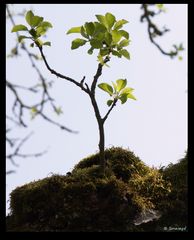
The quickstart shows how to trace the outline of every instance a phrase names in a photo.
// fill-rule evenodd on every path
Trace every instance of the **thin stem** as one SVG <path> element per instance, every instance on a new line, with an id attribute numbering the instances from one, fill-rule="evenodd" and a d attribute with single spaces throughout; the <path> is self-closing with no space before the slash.
<path id="1" fill-rule="evenodd" d="M 114 100 L 110 108 L 104 117 L 103 119 L 102 117 L 103 124 L 105 122 L 108 117 L 110 113 L 116 105 L 116 102 L 119 100 L 115 99 Z"/>
<path id="2" fill-rule="evenodd" d="M 97 82 L 102 73 L 102 70 L 103 66 L 100 62 L 98 65 L 97 71 L 94 77 L 91 87 L 91 93 L 95 95 L 95 91 Z M 104 61 L 104 64 L 108 62 L 109 60 L 110 62 L 110 57 L 107 56 Z"/>
<path id="3" fill-rule="evenodd" d="M 177 55 L 178 54 L 178 50 L 174 51 L 169 51 L 171 52 L 164 51 L 160 45 L 154 40 L 154 35 L 158 36 L 162 36 L 165 33 L 169 31 L 168 29 L 160 30 L 158 28 L 152 21 L 151 18 L 152 17 L 157 14 L 159 14 L 152 11 L 148 10 L 148 4 L 142 4 L 142 8 L 144 12 L 142 16 L 141 17 L 141 22 L 143 22 L 144 18 L 145 18 L 148 24 L 148 33 L 150 41 L 157 47 L 162 54 L 168 56 L 173 57 Z M 159 13 L 161 12 L 160 10 Z"/>
<path id="4" fill-rule="evenodd" d="M 41 47 L 37 45 L 37 46 L 39 49 L 44 62 L 47 68 L 51 73 L 52 74 L 53 74 L 58 77 L 62 79 L 66 79 L 67 81 L 71 82 L 82 89 L 82 90 L 88 94 L 88 91 L 85 87 L 84 89 L 83 82 L 83 81 L 85 78 L 82 79 L 81 82 L 77 82 L 77 81 L 71 78 L 61 74 L 61 73 L 56 72 L 55 70 L 50 67 L 43 52 L 43 51 L 42 47 Z"/>

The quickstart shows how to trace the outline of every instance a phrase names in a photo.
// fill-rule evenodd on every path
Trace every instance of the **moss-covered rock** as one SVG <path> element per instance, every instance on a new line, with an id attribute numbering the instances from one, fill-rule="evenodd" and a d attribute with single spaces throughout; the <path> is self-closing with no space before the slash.
<path id="1" fill-rule="evenodd" d="M 165 181 L 157 169 L 150 168 L 143 163 L 138 157 L 128 150 L 113 147 L 105 151 L 105 154 L 107 162 L 106 173 L 104 177 L 101 176 L 99 164 L 99 154 L 92 155 L 81 161 L 76 165 L 72 172 L 64 176 L 55 175 L 41 180 L 32 182 L 23 186 L 16 188 L 11 194 L 11 199 L 10 203 L 11 213 L 7 220 L 7 231 L 19 231 L 24 232 L 28 231 L 35 232 L 43 231 L 88 232 L 119 232 L 142 231 L 140 227 L 134 225 L 134 219 L 137 214 L 146 209 L 151 208 L 157 208 L 159 200 L 165 199 L 170 190 L 170 186 L 167 180 Z"/>
<path id="2" fill-rule="evenodd" d="M 174 229 L 171 231 L 176 231 L 176 229 L 184 229 L 188 230 L 188 156 L 186 153 L 185 157 L 175 164 L 169 164 L 167 167 L 160 170 L 165 180 L 170 182 L 171 184 L 171 191 L 168 196 L 160 201 L 159 206 L 160 209 L 163 209 L 163 215 L 160 220 L 158 224 L 162 227 L 160 228 Z"/>

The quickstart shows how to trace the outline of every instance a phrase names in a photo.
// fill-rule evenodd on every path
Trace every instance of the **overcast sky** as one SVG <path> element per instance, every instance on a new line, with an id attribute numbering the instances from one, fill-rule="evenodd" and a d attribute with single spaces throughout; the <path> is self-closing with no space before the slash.
<path id="1" fill-rule="evenodd" d="M 105 124 L 106 147 L 117 146 L 130 149 L 143 161 L 150 166 L 168 165 L 170 162 L 175 163 L 178 159 L 182 158 L 187 147 L 187 22 L 187 4 L 165 4 L 167 11 L 156 19 L 159 26 L 166 26 L 172 30 L 157 41 L 168 51 L 173 44 L 183 43 L 186 49 L 182 54 L 184 60 L 172 59 L 161 54 L 149 40 L 147 30 L 147 24 L 139 21 L 141 13 L 140 4 L 67 4 L 63 5 L 31 4 L 15 4 L 9 8 L 18 13 L 32 8 L 35 14 L 42 16 L 53 24 L 53 28 L 47 33 L 47 40 L 52 42 L 52 47 L 45 47 L 44 51 L 50 65 L 56 70 L 67 76 L 80 80 L 86 75 L 86 81 L 90 84 L 97 69 L 96 52 L 91 56 L 87 54 L 88 46 L 71 51 L 71 42 L 78 34 L 66 35 L 67 30 L 75 26 L 79 26 L 88 21 L 95 21 L 95 14 L 104 14 L 109 11 L 114 14 L 117 20 L 124 18 L 130 22 L 123 28 L 129 32 L 131 40 L 128 50 L 132 56 L 130 61 L 113 57 L 109 64 L 111 68 L 104 68 L 103 73 L 99 81 L 109 83 L 119 78 L 127 78 L 129 86 L 134 88 L 137 101 L 129 100 L 124 106 L 118 103 Z M 52 96 L 56 98 L 56 104 L 63 108 L 63 115 L 54 119 L 72 129 L 79 131 L 79 134 L 72 134 L 63 131 L 39 118 L 29 123 L 29 130 L 14 129 L 15 137 L 24 137 L 28 133 L 34 130 L 34 134 L 22 150 L 26 153 L 37 152 L 49 148 L 49 152 L 40 158 L 18 159 L 19 167 L 16 174 L 7 175 L 7 200 L 10 192 L 15 188 L 31 181 L 41 179 L 48 176 L 52 173 L 63 174 L 72 170 L 73 166 L 83 158 L 98 151 L 98 131 L 96 119 L 88 96 L 70 83 L 58 79 L 49 73 L 41 60 L 38 65 L 47 80 L 53 80 Z M 37 75 L 23 51 L 20 57 L 7 60 L 6 76 L 9 81 L 20 84 L 32 83 L 37 79 Z M 15 44 L 16 34 L 10 33 L 12 26 L 7 20 L 6 45 L 7 55 Z M 101 112 L 105 114 L 108 108 L 106 104 L 109 96 L 98 88 L 96 93 Z M 6 96 L 7 106 L 7 112 L 13 99 L 8 91 Z M 26 24 L 22 17 L 15 18 L 16 24 Z M 7 170 L 15 168 L 7 162 Z M 34 53 L 38 53 L 38 49 L 31 49 Z M 26 41 L 27 46 L 31 43 Z"/>

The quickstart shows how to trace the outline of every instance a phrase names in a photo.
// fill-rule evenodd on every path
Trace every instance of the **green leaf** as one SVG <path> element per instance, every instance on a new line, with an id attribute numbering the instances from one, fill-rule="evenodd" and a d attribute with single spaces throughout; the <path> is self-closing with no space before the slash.
<path id="1" fill-rule="evenodd" d="M 119 96 L 119 100 L 120 99 L 122 104 L 124 104 L 127 100 L 127 94 L 123 94 Z"/>
<path id="2" fill-rule="evenodd" d="M 130 60 L 130 56 L 129 52 L 125 49 L 123 49 L 118 52 L 123 55 L 123 56 L 129 60 Z"/>
<path id="3" fill-rule="evenodd" d="M 37 34 L 40 35 L 40 36 L 45 34 L 48 29 L 48 28 L 52 28 L 53 27 L 51 23 L 46 21 L 43 22 L 38 26 L 36 30 L 37 30 Z"/>
<path id="4" fill-rule="evenodd" d="M 51 23 L 47 21 L 45 21 L 41 23 L 40 26 L 46 29 L 51 28 L 53 27 Z"/>
<path id="5" fill-rule="evenodd" d="M 92 55 L 93 53 L 94 48 L 92 47 L 88 50 L 88 54 Z"/>
<path id="6" fill-rule="evenodd" d="M 37 38 L 37 33 L 35 29 L 34 31 L 33 27 L 29 32 L 32 36 L 33 38 Z"/>
<path id="7" fill-rule="evenodd" d="M 129 45 L 129 40 L 127 39 L 122 40 L 119 44 L 119 47 L 122 47 L 120 48 L 125 47 Z"/>
<path id="8" fill-rule="evenodd" d="M 105 56 L 109 53 L 109 49 L 100 49 L 100 54 L 101 56 Z"/>
<path id="9" fill-rule="evenodd" d="M 128 21 L 123 19 L 118 21 L 117 21 L 114 27 L 114 30 L 117 30 L 123 27 L 124 24 L 128 23 Z"/>
<path id="10" fill-rule="evenodd" d="M 118 57 L 121 58 L 122 56 L 118 51 L 112 50 L 112 53 L 113 55 Z"/>
<path id="11" fill-rule="evenodd" d="M 122 36 L 117 30 L 113 30 L 112 33 L 112 38 L 114 43 L 115 43 L 119 42 Z"/>
<path id="12" fill-rule="evenodd" d="M 59 115 L 63 113 L 62 108 L 60 107 L 55 107 L 55 109 L 54 109 L 57 115 Z"/>
<path id="13" fill-rule="evenodd" d="M 94 26 L 93 22 L 86 22 L 84 26 L 85 26 L 86 31 L 88 35 L 92 36 L 93 35 L 95 30 L 95 26 Z"/>
<path id="14" fill-rule="evenodd" d="M 20 35 L 18 38 L 18 42 L 20 42 L 24 39 L 29 38 L 31 38 L 23 35 Z"/>
<path id="15" fill-rule="evenodd" d="M 38 26 L 43 20 L 43 17 L 35 16 L 32 18 L 31 26 L 34 27 Z"/>
<path id="16" fill-rule="evenodd" d="M 159 8 L 157 9 L 162 9 L 164 6 L 164 4 L 157 4 L 155 5 Z"/>
<path id="17" fill-rule="evenodd" d="M 126 94 L 133 93 L 131 92 L 135 89 L 128 87 L 127 87 L 123 89 L 121 93 L 122 94 Z"/>
<path id="18" fill-rule="evenodd" d="M 32 107 L 31 110 L 32 113 L 37 113 L 37 111 L 36 107 Z"/>
<path id="19" fill-rule="evenodd" d="M 41 45 L 51 46 L 51 42 L 45 42 Z"/>
<path id="20" fill-rule="evenodd" d="M 113 90 L 112 86 L 108 85 L 110 84 L 104 83 L 100 83 L 102 84 L 98 84 L 98 87 L 104 91 L 110 94 L 111 97 L 113 94 Z"/>
<path id="21" fill-rule="evenodd" d="M 33 48 L 34 47 L 34 43 L 31 43 L 30 46 L 31 47 Z"/>
<path id="22" fill-rule="evenodd" d="M 95 31 L 94 36 L 96 36 L 96 34 L 101 33 L 103 33 L 107 31 L 105 26 L 102 24 L 98 22 L 94 22 L 95 27 Z"/>
<path id="23" fill-rule="evenodd" d="M 30 109 L 31 119 L 34 119 L 36 116 L 38 112 L 37 108 L 35 107 L 33 107 Z"/>
<path id="24" fill-rule="evenodd" d="M 113 102 L 113 100 L 108 100 L 107 103 L 108 106 L 111 106 Z"/>
<path id="25" fill-rule="evenodd" d="M 167 9 L 164 7 L 164 4 L 156 4 L 156 6 L 160 11 L 165 12 L 166 12 Z"/>
<path id="26" fill-rule="evenodd" d="M 178 56 L 178 58 L 181 62 L 183 59 L 183 57 L 182 56 Z"/>
<path id="27" fill-rule="evenodd" d="M 126 83 L 127 85 L 127 80 L 125 79 L 118 79 L 117 81 L 116 79 L 117 87 L 117 91 L 120 92 L 124 87 L 125 89 Z"/>
<path id="28" fill-rule="evenodd" d="M 104 65 L 104 60 L 102 55 L 101 57 L 100 53 L 97 57 L 99 62 L 102 64 L 100 65 Z"/>
<path id="29" fill-rule="evenodd" d="M 40 36 L 45 34 L 47 30 L 46 28 L 40 26 L 40 28 L 39 26 L 36 30 L 37 35 L 39 35 Z"/>
<path id="30" fill-rule="evenodd" d="M 134 99 L 132 100 L 137 100 L 133 94 L 132 93 L 128 93 L 127 96 L 127 98 Z"/>
<path id="31" fill-rule="evenodd" d="M 81 26 L 79 27 L 74 27 L 68 30 L 69 31 L 65 34 L 76 33 L 81 33 Z"/>
<path id="32" fill-rule="evenodd" d="M 28 28 L 24 25 L 19 24 L 21 25 L 16 25 L 12 28 L 11 32 L 25 31 L 28 31 Z"/>
<path id="33" fill-rule="evenodd" d="M 91 39 L 90 42 L 91 46 L 94 48 L 98 49 L 103 47 L 103 46 L 102 42 L 97 39 Z"/>
<path id="34" fill-rule="evenodd" d="M 86 38 L 89 39 L 89 37 L 86 33 L 86 31 L 84 27 L 82 25 L 81 30 L 81 35 Z"/>
<path id="35" fill-rule="evenodd" d="M 73 39 L 71 48 L 72 50 L 75 49 L 79 48 L 79 47 L 84 45 L 87 41 L 83 39 L 78 38 L 74 40 Z"/>
<path id="36" fill-rule="evenodd" d="M 127 98 L 132 98 L 130 99 L 136 100 L 135 96 L 132 94 L 132 93 L 134 89 L 132 88 L 126 87 L 128 88 L 123 89 L 120 95 L 121 97 L 124 96 L 124 97 L 127 96 Z"/>
<path id="37" fill-rule="evenodd" d="M 105 38 L 105 37 L 104 33 L 100 32 L 96 34 L 95 35 L 95 39 L 97 39 L 101 41 Z"/>
<path id="38" fill-rule="evenodd" d="M 129 39 L 129 33 L 127 31 L 123 30 L 119 30 L 119 32 L 121 35 L 127 39 Z"/>
<path id="39" fill-rule="evenodd" d="M 27 22 L 30 26 L 33 26 L 33 23 L 34 15 L 32 11 L 28 11 L 26 14 L 26 17 L 25 18 Z"/>
<path id="40" fill-rule="evenodd" d="M 107 28 L 108 27 L 107 24 L 105 16 L 101 15 L 95 15 L 99 22 Z"/>
<path id="41" fill-rule="evenodd" d="M 104 36 L 105 42 L 106 42 L 108 46 L 110 46 L 112 42 L 112 35 L 110 33 L 106 32 Z"/>
<path id="42" fill-rule="evenodd" d="M 113 82 L 112 83 L 113 86 L 116 94 L 117 91 L 117 85 Z"/>
<path id="43" fill-rule="evenodd" d="M 109 31 L 110 30 L 114 24 L 116 20 L 114 15 L 110 13 L 106 13 L 105 17 L 107 26 L 108 26 Z"/>

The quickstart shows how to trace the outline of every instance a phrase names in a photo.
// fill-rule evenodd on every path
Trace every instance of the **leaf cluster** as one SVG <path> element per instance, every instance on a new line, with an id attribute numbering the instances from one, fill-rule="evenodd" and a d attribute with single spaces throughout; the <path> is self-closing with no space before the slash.
<path id="1" fill-rule="evenodd" d="M 127 83 L 127 79 L 119 79 L 115 81 L 117 82 L 116 83 L 112 82 L 113 87 L 110 85 L 106 83 L 102 83 L 98 84 L 98 87 L 109 94 L 112 98 L 113 99 L 108 100 L 107 103 L 108 106 L 111 106 L 115 101 L 120 100 L 123 105 L 129 98 L 135 100 L 136 100 L 135 96 L 132 93 L 134 89 L 129 87 L 126 87 Z"/>
<path id="2" fill-rule="evenodd" d="M 128 59 L 130 59 L 130 53 L 124 48 L 129 45 L 130 41 L 128 32 L 122 29 L 123 25 L 128 23 L 128 20 L 122 19 L 117 21 L 115 17 L 112 13 L 107 12 L 105 15 L 96 15 L 97 21 L 91 22 L 87 22 L 83 25 L 78 27 L 74 27 L 68 30 L 67 34 L 75 33 L 79 33 L 84 38 L 77 38 L 72 41 L 71 49 L 76 49 L 88 43 L 91 44 L 87 54 L 93 54 L 94 49 L 99 49 L 98 57 L 98 61 L 104 66 L 104 57 L 112 55 L 116 56 L 120 58 L 123 56 Z"/>
<path id="3" fill-rule="evenodd" d="M 30 28 L 29 28 L 26 26 L 21 24 L 17 25 L 16 25 L 12 28 L 12 32 L 26 31 L 30 34 L 28 36 L 24 35 L 19 35 L 18 37 L 18 41 L 20 42 L 24 39 L 29 39 L 33 40 L 33 43 L 29 46 L 34 47 L 34 43 L 38 46 L 40 47 L 44 45 L 51 46 L 51 43 L 49 42 L 44 42 L 39 38 L 44 35 L 45 35 L 48 29 L 53 27 L 51 23 L 47 21 L 44 21 L 44 18 L 39 16 L 34 15 L 32 11 L 28 11 L 26 14 L 25 19 Z"/>

